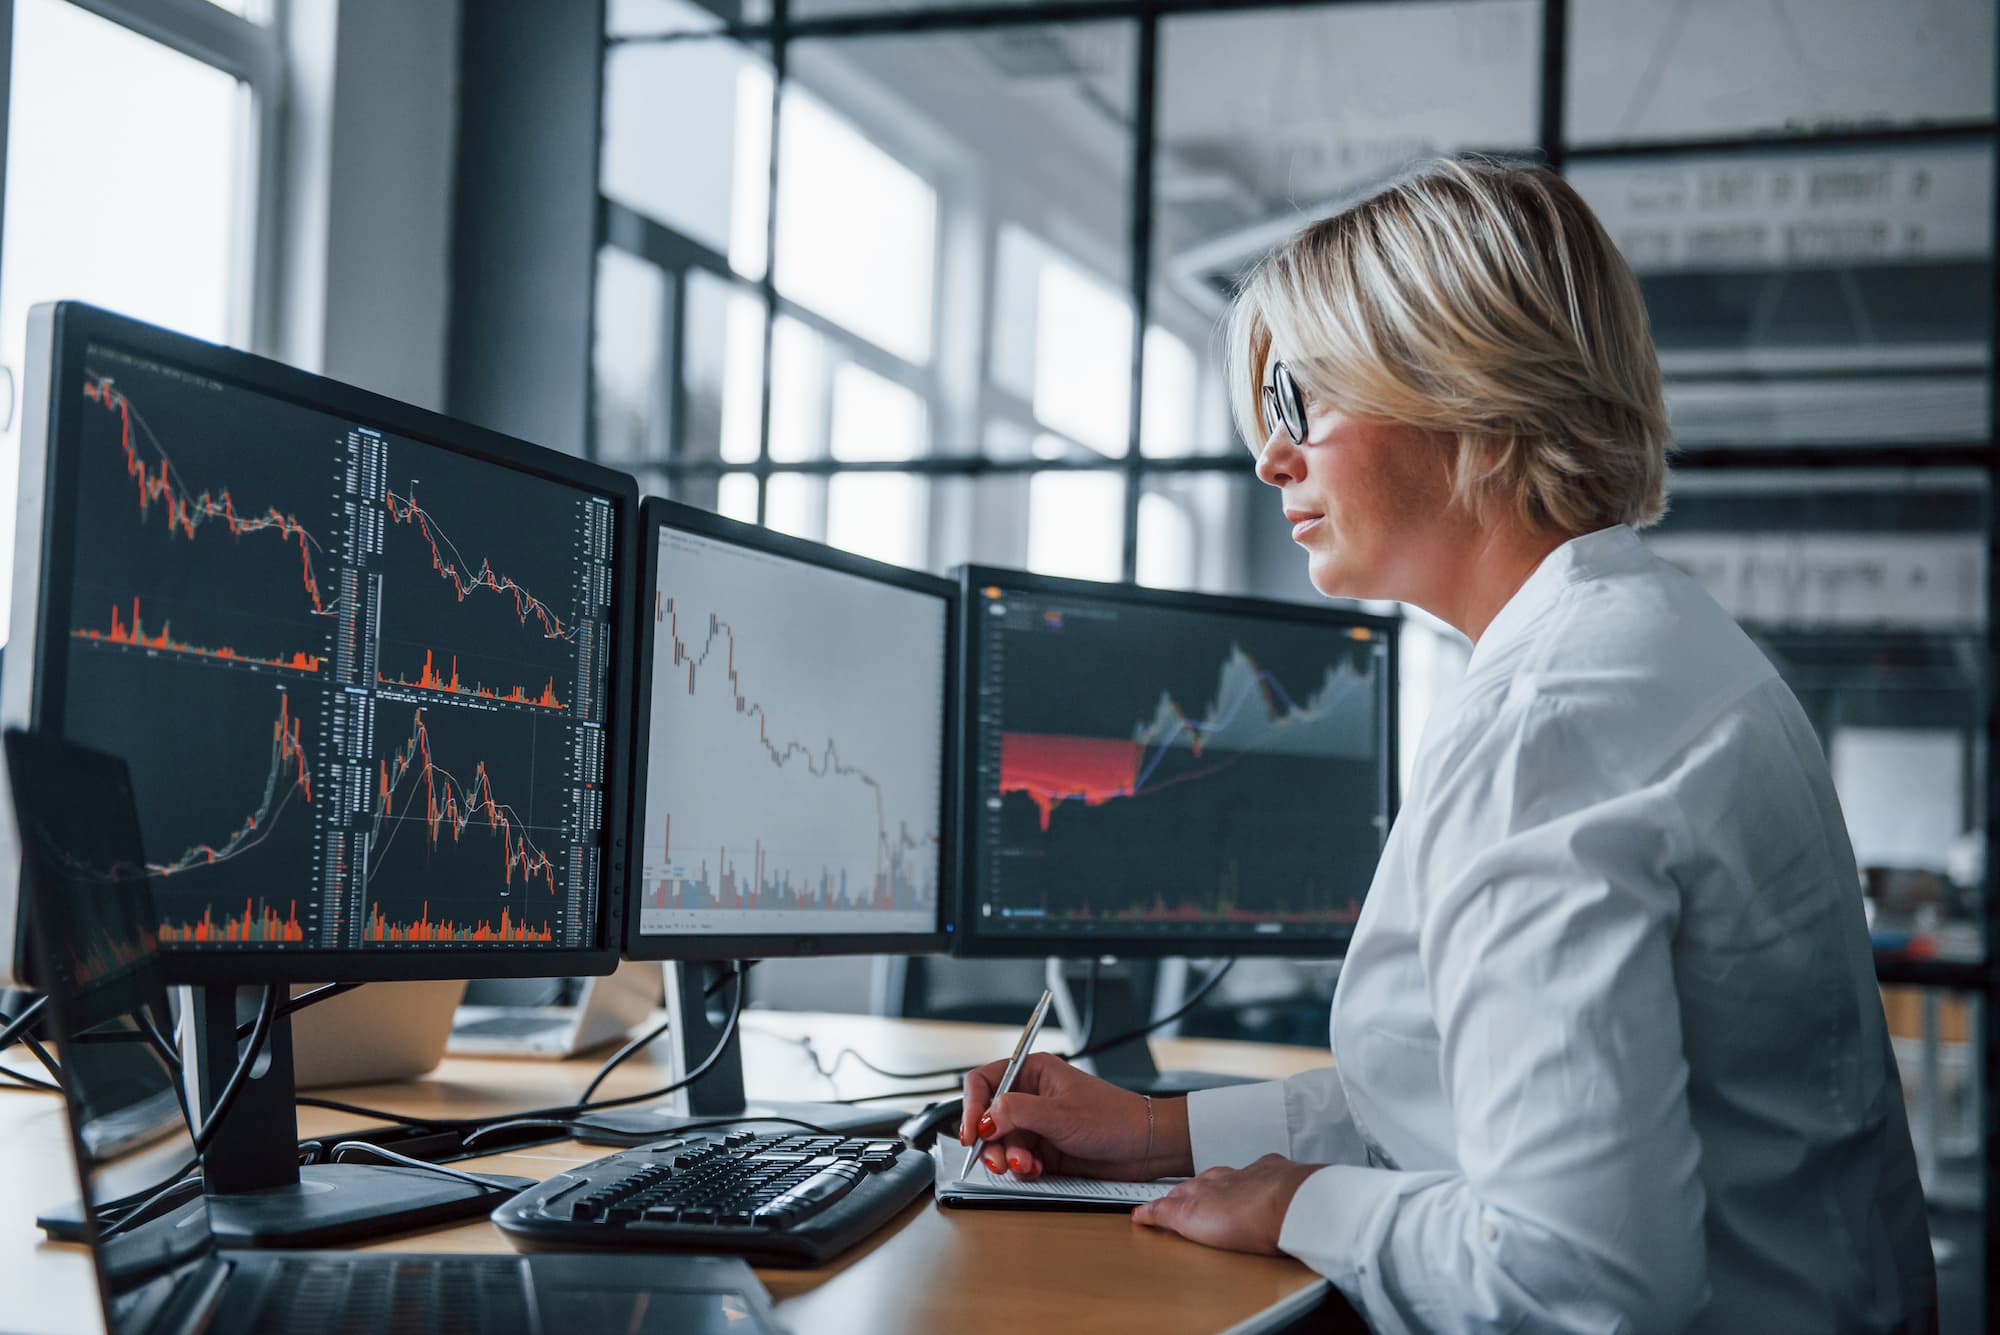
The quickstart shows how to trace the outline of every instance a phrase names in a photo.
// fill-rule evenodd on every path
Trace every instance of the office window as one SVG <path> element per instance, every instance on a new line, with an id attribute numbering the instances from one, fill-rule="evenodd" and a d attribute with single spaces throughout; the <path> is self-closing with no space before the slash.
<path id="1" fill-rule="evenodd" d="M 776 282 L 780 293 L 909 362 L 927 362 L 932 352 L 931 312 L 936 220 L 936 194 L 923 178 L 875 145 L 816 97 L 789 88 L 780 111 Z"/>
<path id="2" fill-rule="evenodd" d="M 923 401 L 910 389 L 852 362 L 837 367 L 832 380 L 830 457 L 845 462 L 902 460 L 921 453 L 926 434 L 926 410 Z"/>
<path id="3" fill-rule="evenodd" d="M 1450 150 L 1530 153 L 1536 140 L 1542 5 L 1521 0 L 1453 0 L 1447 3 L 1318 6 L 1170 16 L 1160 24 L 1149 321 L 1161 331 L 1147 330 L 1144 454 L 1229 456 L 1242 448 L 1229 416 L 1219 326 L 1241 274 L 1298 228 L 1414 160 Z M 1155 392 L 1185 394 L 1193 386 L 1194 399 L 1154 413 Z M 1217 78 L 1217 70 L 1251 71 L 1246 78 Z"/>
<path id="4" fill-rule="evenodd" d="M 923 480 L 910 474 L 890 472 L 835 473 L 828 481 L 826 540 L 829 544 L 875 559 L 912 568 L 925 567 L 926 492 Z"/>
<path id="5" fill-rule="evenodd" d="M 765 481 L 765 525 L 773 530 L 814 541 L 826 541 L 826 478 L 794 473 L 777 473 Z"/>
<path id="6" fill-rule="evenodd" d="M 773 330 L 770 396 L 769 451 L 773 462 L 794 463 L 825 458 L 827 422 L 830 390 L 830 353 L 822 338 L 800 320 L 780 315 Z"/>
<path id="7" fill-rule="evenodd" d="M 1567 175 L 1596 211 L 1640 279 L 1660 353 L 1676 440 L 1683 446 L 1774 444 L 1860 445 L 1984 440 L 1988 429 L 1994 153 L 1989 144 L 1915 142 L 1890 149 L 1850 149 L 1578 162 Z"/>
<path id="8" fill-rule="evenodd" d="M 753 289 L 698 269 L 686 272 L 686 334 L 681 343 L 679 367 L 684 380 L 684 419 L 678 426 L 678 449 L 682 458 L 753 464 L 759 455 L 764 346 L 764 307 Z"/>
<path id="9" fill-rule="evenodd" d="M 772 92 L 768 61 L 737 43 L 696 39 L 614 46 L 605 61 L 600 186 L 604 196 L 698 243 L 746 278 L 761 278 L 766 265 Z M 659 8 L 694 25 L 704 17 L 698 7 L 659 0 Z"/>
<path id="10" fill-rule="evenodd" d="M 1035 473 L 1030 481 L 1026 566 L 1037 573 L 1110 581 L 1121 578 L 1125 479 L 1115 471 Z"/>
<path id="11" fill-rule="evenodd" d="M 15 0 L 7 132 L 4 245 L 0 245 L 0 374 L 7 411 L 0 425 L 0 636 L 4 636 L 10 596 L 21 389 L 28 309 L 41 301 L 78 298 L 204 339 L 244 346 L 251 337 L 260 178 L 258 98 L 246 76 L 252 53 L 267 54 L 269 34 L 242 23 L 226 30 L 240 40 L 232 56 L 243 68 L 223 68 L 64 0 Z M 163 39 L 175 37 L 173 19 L 156 15 Z"/>
<path id="12" fill-rule="evenodd" d="M 598 458 L 625 466 L 666 458 L 670 436 L 664 377 L 665 333 L 669 313 L 671 280 L 655 265 L 609 246 L 598 251 L 592 360 L 594 429 Z"/>
<path id="13" fill-rule="evenodd" d="M 755 522 L 758 499 L 758 481 L 752 474 L 726 474 L 717 480 L 715 510 L 724 516 L 746 522 Z"/>
<path id="14" fill-rule="evenodd" d="M 1989 0 L 1924 0 L 1910 4 L 1884 4 L 1876 0 L 1769 0 L 1755 5 L 1663 4 L 1653 0 L 1570 0 L 1567 75 L 1567 140 L 1577 145 L 1793 132 L 1804 130 L 1974 120 L 1993 116 L 1995 11 Z"/>

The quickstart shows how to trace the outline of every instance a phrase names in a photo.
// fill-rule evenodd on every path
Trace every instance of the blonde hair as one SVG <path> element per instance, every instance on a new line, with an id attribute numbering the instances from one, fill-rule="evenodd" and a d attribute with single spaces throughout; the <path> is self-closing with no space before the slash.
<path id="1" fill-rule="evenodd" d="M 1498 499 L 1533 527 L 1575 534 L 1619 523 L 1649 525 L 1663 514 L 1669 434 L 1658 360 L 1638 283 L 1597 219 L 1567 181 L 1548 170 L 1471 158 L 1428 161 L 1339 213 L 1309 225 L 1259 264 L 1242 286 L 1228 324 L 1228 362 L 1237 427 L 1255 451 L 1265 442 L 1260 390 L 1274 343 L 1305 395 L 1350 414 L 1409 425 L 1455 438 L 1454 495 L 1478 514 Z"/>

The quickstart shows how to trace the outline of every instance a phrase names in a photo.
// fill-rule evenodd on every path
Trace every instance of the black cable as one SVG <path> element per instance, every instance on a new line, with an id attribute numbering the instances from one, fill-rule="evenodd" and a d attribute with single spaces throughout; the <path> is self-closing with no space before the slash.
<path id="1" fill-rule="evenodd" d="M 279 1010 L 279 989 L 274 985 L 267 985 L 262 1003 L 248 1039 L 248 1046 L 213 1103 L 200 1128 L 194 1132 L 193 1144 L 196 1154 L 201 1154 L 211 1142 L 258 1059 Z"/>
<path id="2" fill-rule="evenodd" d="M 963 1083 L 916 1089 L 905 1089 L 879 1092 L 872 1094 L 839 1099 L 832 1101 L 841 1105 L 850 1106 L 902 1097 L 922 1097 L 936 1095 L 963 1094 Z"/>
<path id="3" fill-rule="evenodd" d="M 588 1105 L 596 1091 L 615 1068 L 661 1036 L 671 1026 L 670 1016 L 652 1029 L 628 1041 L 606 1060 L 588 1083 L 579 1099 L 579 1104 Z M 710 996 L 733 978 L 736 982 L 733 1010 L 740 1014 L 742 997 L 747 984 L 744 979 L 751 965 L 739 962 L 732 972 L 714 981 L 704 991 L 704 998 Z M 699 1070 L 705 1071 L 719 1053 L 719 1049 Z"/>
<path id="4" fill-rule="evenodd" d="M 59 1085 L 62 1077 L 61 1067 L 40 1041 L 26 1034 L 22 1034 L 19 1039 L 20 1043 L 28 1048 L 48 1073 Z"/>
<path id="5" fill-rule="evenodd" d="M 10 1018 L 0 1013 L 0 1051 L 11 1046 L 35 1024 L 47 1002 L 47 996 L 39 996 L 24 1009 L 18 1017 Z"/>
<path id="6" fill-rule="evenodd" d="M 280 1005 L 277 1012 L 278 1016 L 288 1016 L 318 1003 L 355 990 L 363 985 L 358 983 L 335 983 L 323 985 L 308 992 L 285 1000 Z M 236 1036 L 239 1040 L 247 1037 L 255 1024 L 255 1020 L 238 1025 Z"/>
<path id="7" fill-rule="evenodd" d="M 704 999 L 712 997 L 724 987 L 730 980 L 731 975 L 725 975 L 712 981 L 704 990 Z M 761 962 L 757 960 L 741 961 L 738 966 L 738 971 L 745 974 Z"/>
<path id="8" fill-rule="evenodd" d="M 237 1062 L 201 1127 L 194 1132 L 192 1149 L 198 1158 L 209 1145 L 259 1057 L 279 1008 L 279 989 L 274 985 L 266 985 L 257 1018 L 253 1023 L 247 1049 Z M 152 1205 L 173 1192 L 179 1186 L 178 1177 L 160 1188 L 133 1210 L 107 1225 L 99 1235 L 100 1242 L 116 1235 L 146 1216 Z"/>
<path id="9" fill-rule="evenodd" d="M 1170 1013 L 1127 1031 L 1096 1042 L 1089 1043 L 1070 1053 L 1062 1054 L 1065 1060 L 1073 1061 L 1092 1056 L 1148 1034 L 1183 1017 L 1196 1007 L 1233 967 L 1236 961 L 1234 957 L 1224 960 L 1182 1004 Z"/>
<path id="10" fill-rule="evenodd" d="M 0 1077 L 17 1082 L 12 1088 L 31 1090 L 41 1092 L 61 1092 L 60 1086 L 37 1077 L 0 1065 Z M 11 1086 L 0 1086 L 5 1089 Z"/>
<path id="11" fill-rule="evenodd" d="M 336 1143 L 331 1152 L 330 1163 L 346 1162 L 341 1156 L 350 1152 L 368 1154 L 400 1166 L 424 1170 L 478 1187 L 487 1191 L 515 1194 L 521 1189 L 513 1183 L 485 1177 L 403 1154 L 369 1142 L 349 1140 Z"/>
<path id="12" fill-rule="evenodd" d="M 779 1116 L 749 1116 L 745 1115 L 694 1121 L 663 1130 L 659 1138 L 665 1139 L 684 1133 L 726 1126 L 737 1126 L 748 1123 L 778 1123 L 802 1128 L 820 1135 L 840 1135 L 844 1134 L 814 1123 L 795 1118 Z M 496 1123 L 479 1129 L 461 1142 L 461 1149 L 469 1149 L 476 1140 L 501 1131 L 528 1127 L 573 1130 L 579 1127 L 587 1129 L 591 1126 L 588 1115 L 571 1118 L 520 1118 Z"/>
<path id="13" fill-rule="evenodd" d="M 559 1126 L 587 1112 L 651 1101 L 678 1091 L 707 1073 L 718 1061 L 739 1027 L 744 989 L 737 988 L 719 1040 L 705 1059 L 682 1079 L 653 1090 L 590 1102 L 524 1110 L 498 1119 L 491 1117 L 443 1119 L 418 1117 L 312 1096 L 299 1096 L 295 1101 L 299 1105 L 347 1113 L 393 1124 L 437 1132 L 480 1131 L 504 1121 L 518 1123 L 531 1121 L 539 1125 Z"/>
<path id="14" fill-rule="evenodd" d="M 671 1018 L 661 1020 L 658 1025 L 624 1044 L 605 1061 L 587 1084 L 580 1098 L 580 1102 L 587 1103 L 600 1085 L 619 1064 L 660 1037 L 670 1027 Z"/>
<path id="15" fill-rule="evenodd" d="M 1087 1047 L 1091 1042 L 1095 1026 L 1097 993 L 1101 956 L 1092 955 L 1089 962 L 1086 984 L 1084 1013 L 1081 1024 L 1080 1046 Z"/>

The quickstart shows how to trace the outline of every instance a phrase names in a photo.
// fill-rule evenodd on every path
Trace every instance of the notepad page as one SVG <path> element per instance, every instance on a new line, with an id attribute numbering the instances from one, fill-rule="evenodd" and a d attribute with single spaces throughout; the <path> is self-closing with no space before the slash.
<path id="1" fill-rule="evenodd" d="M 1160 1198 L 1170 1192 L 1180 1179 L 1135 1182 L 1052 1175 L 1026 1182 L 1011 1175 L 995 1175 L 979 1161 L 961 1182 L 958 1176 L 968 1149 L 941 1138 L 937 1146 L 937 1188 L 941 1193 L 979 1194 L 1024 1199 L 1046 1199 L 1135 1205 Z"/>

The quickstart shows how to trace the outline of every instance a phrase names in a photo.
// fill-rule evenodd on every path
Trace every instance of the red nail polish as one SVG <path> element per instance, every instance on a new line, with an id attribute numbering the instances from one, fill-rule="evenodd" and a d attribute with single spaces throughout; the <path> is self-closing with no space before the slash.
<path id="1" fill-rule="evenodd" d="M 997 1134 L 997 1127 L 990 1113 L 981 1115 L 979 1123 L 979 1129 L 982 1136 L 989 1137 Z"/>

